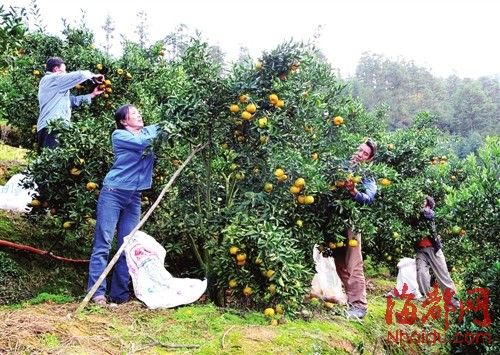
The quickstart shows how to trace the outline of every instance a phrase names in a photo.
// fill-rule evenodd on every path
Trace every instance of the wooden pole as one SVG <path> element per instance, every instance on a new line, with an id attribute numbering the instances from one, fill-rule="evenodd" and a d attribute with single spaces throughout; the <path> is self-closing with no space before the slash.
<path id="1" fill-rule="evenodd" d="M 75 313 L 78 314 L 84 309 L 98 288 L 104 280 L 114 265 L 118 260 L 121 254 L 131 239 L 126 237 L 132 236 L 139 230 L 148 219 L 154 210 L 158 205 L 167 191 L 168 191 L 187 164 L 191 161 L 195 154 L 206 147 L 208 143 L 196 146 L 191 152 L 184 162 L 181 165 L 174 173 L 159 195 L 156 200 L 135 228 L 125 237 L 125 241 L 118 250 L 107 266 L 94 285 L 89 291 L 78 307 Z"/>

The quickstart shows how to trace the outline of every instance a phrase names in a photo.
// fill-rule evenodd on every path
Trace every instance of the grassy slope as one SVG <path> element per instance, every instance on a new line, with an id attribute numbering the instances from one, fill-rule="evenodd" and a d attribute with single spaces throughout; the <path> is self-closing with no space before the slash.
<path id="1" fill-rule="evenodd" d="M 69 303 L 55 304 L 61 298 L 50 296 L 40 297 L 34 302 L 0 308 L 0 330 L 0 348 L 9 352 L 30 353 L 34 352 L 49 353 L 95 354 L 118 353 L 163 354 L 175 352 L 202 354 L 340 354 L 347 353 L 402 354 L 406 353 L 419 354 L 440 353 L 444 350 L 437 345 L 392 345 L 385 343 L 388 327 L 385 322 L 386 299 L 378 294 L 394 285 L 394 280 L 374 279 L 375 293 L 369 295 L 370 312 L 363 321 L 348 321 L 342 315 L 342 307 L 338 306 L 328 311 L 321 306 L 309 307 L 311 316 L 306 319 L 301 316 L 277 326 L 269 325 L 269 320 L 259 313 L 220 309 L 210 304 L 198 304 L 167 310 L 148 310 L 138 302 L 133 302 L 113 308 L 90 305 L 81 315 L 75 316 L 74 312 L 79 303 Z M 399 327 L 409 332 L 415 330 L 420 333 L 423 325 Z M 403 303 L 398 301 L 396 309 L 401 310 Z"/>
<path id="2" fill-rule="evenodd" d="M 29 253 L 21 252 L 6 248 L 0 248 L 0 305 L 11 303 L 16 300 L 24 300 L 35 296 L 41 292 L 75 292 L 81 292 L 84 286 L 85 281 L 78 278 L 84 269 L 67 264 L 62 264 L 47 257 L 35 256 Z M 36 247 L 48 250 L 53 242 L 47 242 L 44 238 L 44 231 L 38 229 L 36 225 L 28 224 L 22 213 L 0 210 L 0 239 Z M 25 163 L 25 157 L 27 150 L 8 146 L 0 142 L 0 185 L 4 184 L 11 176 L 21 170 Z M 0 345 L 0 355 L 2 350 Z"/>

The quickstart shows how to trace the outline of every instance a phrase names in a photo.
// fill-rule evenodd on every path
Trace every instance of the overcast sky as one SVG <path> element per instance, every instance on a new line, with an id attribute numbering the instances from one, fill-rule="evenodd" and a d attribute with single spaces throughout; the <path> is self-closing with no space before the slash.
<path id="1" fill-rule="evenodd" d="M 114 0 L 85 0 L 81 1 L 37 0 L 45 24 L 50 33 L 61 34 L 63 17 L 73 24 L 81 20 L 81 8 L 87 12 L 87 26 L 95 32 L 97 45 L 104 43 L 103 24 L 108 13 L 115 23 L 115 36 L 118 40 L 122 33 L 132 40 L 137 38 L 134 32 L 137 22 L 137 13 L 142 10 L 148 14 L 150 41 L 162 39 L 178 25 L 184 23 L 192 30 L 198 29 L 210 44 L 219 45 L 229 60 L 237 58 L 241 46 L 247 47 L 255 59 L 264 50 L 270 50 L 285 40 L 292 38 L 306 41 L 312 38 L 320 24 L 322 28 L 318 44 L 333 66 L 339 68 L 343 77 L 353 74 L 361 53 L 366 51 L 383 55 L 392 59 L 403 58 L 414 61 L 416 65 L 429 68 L 434 75 L 441 76 L 456 74 L 461 77 L 476 77 L 500 73 L 500 0 L 378 0 L 260 0 L 242 1 L 232 0 L 142 0 L 138 1 Z M 30 0 L 1 0 L 10 5 L 29 7 Z M 114 47 L 115 51 L 121 46 L 117 43 Z"/>

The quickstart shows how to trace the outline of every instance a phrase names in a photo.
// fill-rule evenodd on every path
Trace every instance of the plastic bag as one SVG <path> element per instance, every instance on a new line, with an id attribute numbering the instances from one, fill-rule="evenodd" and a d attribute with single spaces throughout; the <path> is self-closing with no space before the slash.
<path id="1" fill-rule="evenodd" d="M 310 294 L 312 296 L 320 298 L 326 301 L 344 304 L 347 302 L 347 297 L 342 288 L 342 283 L 337 273 L 334 260 L 332 257 L 323 257 L 321 253 L 318 249 L 318 245 L 313 246 L 313 257 L 315 264 L 316 273 L 313 278 Z"/>
<path id="2" fill-rule="evenodd" d="M 32 208 L 27 205 L 32 201 L 33 197 L 37 194 L 35 184 L 35 189 L 27 189 L 23 187 L 23 180 L 26 179 L 26 175 L 22 174 L 14 174 L 4 186 L 0 186 L 0 209 L 23 212 L 30 212 Z"/>
<path id="3" fill-rule="evenodd" d="M 169 308 L 191 303 L 199 299 L 205 291 L 207 287 L 207 281 L 187 278 L 175 278 L 164 268 L 164 262 L 166 251 L 155 239 L 143 232 L 139 231 L 134 235 L 126 238 L 132 238 L 125 248 L 126 260 L 132 280 L 135 296 L 147 305 L 147 307 L 152 309 L 159 308 Z"/>
<path id="4" fill-rule="evenodd" d="M 416 299 L 422 298 L 423 297 L 419 290 L 416 275 L 417 275 L 416 268 L 416 260 L 412 258 L 401 258 L 397 265 L 398 271 L 396 286 L 396 290 L 401 294 L 403 291 L 403 287 L 405 283 L 407 285 L 407 289 L 405 292 L 408 294 L 414 294 Z M 395 296 L 393 290 L 388 294 L 394 297 Z"/>

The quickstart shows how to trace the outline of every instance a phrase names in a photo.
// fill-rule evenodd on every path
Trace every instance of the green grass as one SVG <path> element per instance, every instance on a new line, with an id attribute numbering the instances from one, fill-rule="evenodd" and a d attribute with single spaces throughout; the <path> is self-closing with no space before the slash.
<path id="1" fill-rule="evenodd" d="M 26 149 L 13 147 L 6 145 L 5 144 L 0 142 L 0 161 L 16 161 L 20 163 L 25 163 L 25 156 L 27 152 L 27 150 Z"/>
<path id="2" fill-rule="evenodd" d="M 12 147 L 0 142 L 0 185 L 4 185 L 12 175 L 22 171 L 26 163 L 26 159 L 25 159 L 27 151 L 26 149 Z"/>
<path id="3" fill-rule="evenodd" d="M 212 304 L 191 305 L 174 309 L 149 310 L 137 303 L 131 303 L 112 308 L 89 305 L 81 315 L 73 316 L 77 303 L 55 305 L 56 295 L 41 295 L 30 302 L 25 302 L 23 308 L 0 308 L 0 318 L 7 311 L 12 318 L 14 311 L 17 317 L 25 316 L 36 328 L 41 322 L 47 331 L 37 335 L 33 334 L 17 341 L 17 350 L 28 352 L 35 350 L 42 353 L 130 353 L 143 349 L 148 354 L 188 353 L 193 354 L 347 354 L 351 353 L 400 354 L 415 354 L 442 353 L 443 347 L 421 345 L 417 347 L 406 344 L 385 344 L 389 327 L 385 322 L 386 299 L 382 297 L 372 295 L 369 299 L 369 314 L 363 321 L 350 321 L 339 315 L 339 305 L 331 312 L 320 306 L 311 308 L 313 317 L 307 320 L 300 318 L 290 318 L 277 326 L 272 326 L 261 312 L 244 312 L 218 308 Z M 423 331 L 422 324 L 403 329 Z M 404 301 L 397 301 L 397 308 L 401 310 Z M 433 324 L 432 329 L 440 330 L 440 324 Z M 37 303 L 45 298 L 49 303 Z M 78 342 L 73 341 L 78 335 Z M 0 347 L 5 346 L 0 340 Z"/>
<path id="4" fill-rule="evenodd" d="M 34 298 L 28 301 L 27 303 L 33 305 L 49 302 L 52 302 L 58 304 L 62 304 L 67 303 L 73 301 L 73 297 L 65 295 L 59 295 L 43 292 L 38 295 Z"/>

